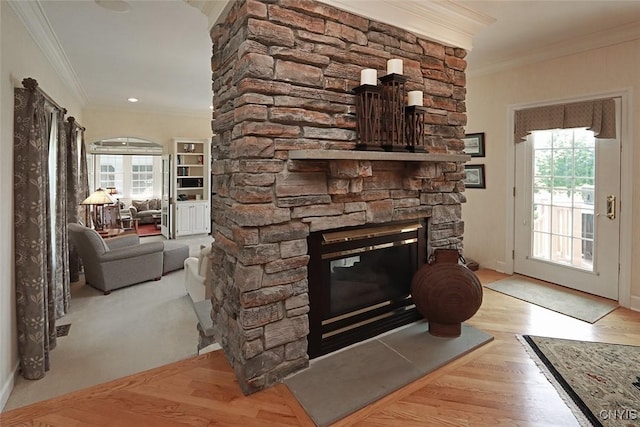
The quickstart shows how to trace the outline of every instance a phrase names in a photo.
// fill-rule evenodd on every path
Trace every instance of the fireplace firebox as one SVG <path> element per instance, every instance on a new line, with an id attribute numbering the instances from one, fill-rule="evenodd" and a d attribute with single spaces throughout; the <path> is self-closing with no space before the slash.
<path id="1" fill-rule="evenodd" d="M 410 295 L 411 279 L 418 268 L 426 262 L 426 220 L 416 220 L 409 222 L 401 222 L 353 227 L 311 233 L 308 238 L 310 259 L 309 264 L 309 296 L 310 300 L 308 350 L 310 359 L 329 353 L 402 325 L 410 323 L 420 318 Z"/>

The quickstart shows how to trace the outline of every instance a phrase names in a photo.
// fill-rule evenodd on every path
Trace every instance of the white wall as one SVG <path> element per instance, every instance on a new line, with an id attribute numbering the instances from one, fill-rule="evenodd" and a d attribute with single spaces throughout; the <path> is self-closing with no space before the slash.
<path id="1" fill-rule="evenodd" d="M 20 86 L 22 79 L 26 77 L 36 78 L 41 88 L 59 104 L 67 109 L 69 115 L 73 115 L 82 123 L 81 105 L 65 87 L 7 2 L 1 0 L 0 7 L 0 144 L 2 151 L 0 158 L 0 196 L 4 203 L 0 204 L 0 267 L 0 409 L 4 407 L 11 391 L 18 360 L 17 355 L 15 311 L 13 231 L 13 110 L 14 102 L 13 87 Z"/>
<path id="2" fill-rule="evenodd" d="M 102 139 L 116 137 L 136 137 L 152 141 L 163 145 L 165 154 L 171 152 L 172 138 L 177 137 L 200 139 L 211 139 L 211 115 L 195 116 L 189 116 L 173 114 L 161 114 L 149 112 L 134 112 L 127 110 L 97 109 L 84 109 L 83 114 L 83 120 L 82 125 L 86 128 L 85 137 L 86 144 Z"/>
<path id="3" fill-rule="evenodd" d="M 465 255 L 479 262 L 481 266 L 494 269 L 510 257 L 505 244 L 507 216 L 511 212 L 506 203 L 506 181 L 508 168 L 514 169 L 507 159 L 507 144 L 514 144 L 507 123 L 507 109 L 509 105 L 576 98 L 588 95 L 631 88 L 633 92 L 631 103 L 632 132 L 630 144 L 640 140 L 640 121 L 638 111 L 640 104 L 640 41 L 636 40 L 505 71 L 477 77 L 469 76 L 467 80 L 467 101 L 468 123 L 466 133 L 485 132 L 486 144 L 486 158 L 473 158 L 471 163 L 485 163 L 487 190 L 467 189 L 466 194 L 468 202 L 463 206 L 463 219 L 465 223 Z M 640 270 L 638 249 L 634 247 L 632 254 L 631 286 L 632 304 L 640 304 Z M 640 149 L 635 148 L 633 155 L 633 183 L 640 183 Z M 640 240 L 640 222 L 633 220 L 632 229 L 622 233 L 631 233 L 633 243 Z M 632 207 L 634 212 L 638 211 L 640 200 L 637 184 L 633 190 Z"/>

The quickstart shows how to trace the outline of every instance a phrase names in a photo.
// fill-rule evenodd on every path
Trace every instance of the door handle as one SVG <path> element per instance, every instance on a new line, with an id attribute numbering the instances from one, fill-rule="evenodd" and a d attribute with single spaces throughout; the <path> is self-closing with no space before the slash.
<path id="1" fill-rule="evenodd" d="M 614 195 L 608 195 L 606 199 L 607 205 L 606 217 L 613 221 L 616 217 L 616 196 Z"/>

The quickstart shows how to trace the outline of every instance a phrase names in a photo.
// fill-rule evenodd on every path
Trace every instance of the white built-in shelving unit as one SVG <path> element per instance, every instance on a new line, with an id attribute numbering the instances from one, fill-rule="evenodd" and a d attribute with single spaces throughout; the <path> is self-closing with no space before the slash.
<path id="1" fill-rule="evenodd" d="M 205 139 L 174 138 L 174 174 L 172 195 L 174 210 L 174 237 L 197 234 L 205 234 L 210 232 L 210 141 Z"/>

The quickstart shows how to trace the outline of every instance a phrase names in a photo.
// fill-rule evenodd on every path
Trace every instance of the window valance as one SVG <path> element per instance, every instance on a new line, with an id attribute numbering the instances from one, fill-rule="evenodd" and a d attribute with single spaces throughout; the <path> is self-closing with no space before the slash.
<path id="1" fill-rule="evenodd" d="M 614 99 L 601 99 L 597 100 L 539 107 L 516 111 L 514 135 L 516 143 L 526 139 L 528 133 L 538 130 L 578 128 L 585 127 L 593 132 L 597 138 L 615 138 L 616 134 L 615 115 L 615 104 Z"/>

